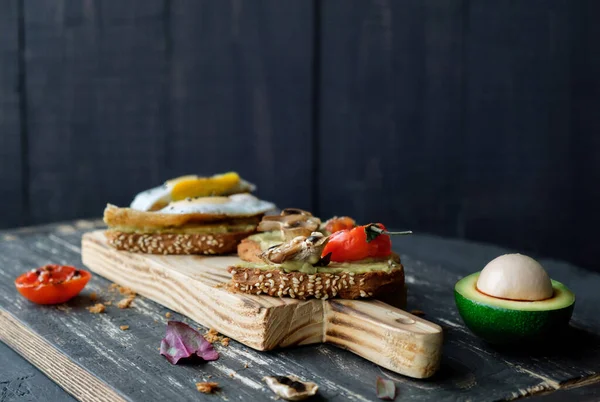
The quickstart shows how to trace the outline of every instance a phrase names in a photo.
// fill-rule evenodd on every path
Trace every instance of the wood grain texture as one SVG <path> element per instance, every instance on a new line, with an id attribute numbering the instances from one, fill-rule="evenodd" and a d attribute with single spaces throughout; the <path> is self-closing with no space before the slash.
<path id="1" fill-rule="evenodd" d="M 107 202 L 127 206 L 137 192 L 158 185 L 168 178 L 189 173 L 208 174 L 236 170 L 258 185 L 259 195 L 283 204 L 309 208 L 311 201 L 311 89 L 312 3 L 299 0 L 289 2 L 267 1 L 257 3 L 197 1 L 136 0 L 125 3 L 32 0 L 25 2 L 27 112 L 28 116 L 31 216 L 36 223 L 94 215 Z"/>
<path id="2" fill-rule="evenodd" d="M 598 215 L 592 212 L 598 192 L 583 189 L 597 177 L 598 165 L 591 160 L 600 148 L 595 136 L 584 136 L 582 129 L 597 132 L 598 80 L 596 72 L 600 53 L 593 42 L 598 27 L 588 17 L 597 14 L 598 1 L 570 2 L 562 0 L 514 2 L 476 1 L 358 1 L 348 8 L 343 0 L 322 1 L 322 21 L 320 110 L 320 212 L 323 216 L 345 213 L 364 221 L 381 221 L 397 227 L 502 244 L 594 266 L 598 257 L 592 232 L 586 225 L 574 223 L 593 215 L 595 228 Z M 574 236 L 566 238 L 562 233 L 575 229 Z"/>
<path id="3" fill-rule="evenodd" d="M 0 179 L 2 183 L 0 187 L 0 198 L 4 200 L 5 207 L 0 210 L 0 227 L 20 226 L 26 224 L 25 220 L 26 208 L 23 197 L 23 183 L 28 178 L 22 175 L 23 164 L 22 155 L 21 97 L 20 90 L 21 77 L 20 72 L 20 63 L 21 53 L 19 35 L 19 0 L 14 0 L 3 1 L 0 16 Z"/>
<path id="4" fill-rule="evenodd" d="M 245 178 L 257 184 L 259 196 L 283 206 L 310 208 L 312 201 L 312 138 L 311 134 L 313 2 L 301 0 L 281 1 L 276 0 L 246 1 L 239 0 L 225 1 L 185 0 L 170 3 L 170 119 L 169 138 L 165 145 L 167 152 L 167 171 L 169 176 L 189 174 L 190 170 L 204 173 L 233 170 L 241 172 Z"/>
<path id="5" fill-rule="evenodd" d="M 240 263 L 239 258 L 228 256 L 217 257 L 168 255 L 162 256 L 118 251 L 108 245 L 103 230 L 84 234 L 82 242 L 82 261 L 92 271 L 136 292 L 248 346 L 263 351 L 285 346 L 304 345 L 313 343 L 332 342 L 392 371 L 415 378 L 429 378 L 440 366 L 442 336 L 441 327 L 381 302 L 352 300 L 324 300 L 314 299 L 303 301 L 297 299 L 260 296 L 229 292 L 226 287 L 231 277 L 226 268 Z"/>
<path id="6" fill-rule="evenodd" d="M 5 402 L 20 402 L 30 400 L 38 400 L 43 399 L 52 402 L 56 401 L 75 402 L 76 400 L 34 366 L 11 349 L 5 344 L 0 341 L 0 360 L 9 364 L 0 364 L 0 401 Z"/>
<path id="7" fill-rule="evenodd" d="M 104 207 L 107 201 L 117 204 L 128 204 L 136 192 L 157 185 L 165 179 L 164 175 L 167 77 L 166 45 L 164 27 L 164 0 L 145 0 L 122 3 L 93 1 L 89 2 L 61 0 L 54 2 L 24 1 L 26 44 L 27 108 L 29 137 L 28 160 L 30 168 L 30 196 L 32 221 L 39 223 L 94 215 Z"/>
<path id="8" fill-rule="evenodd" d="M 110 387 L 75 363 L 45 340 L 39 335 L 34 333 L 28 328 L 3 309 L 0 309 L 0 340 L 12 348 L 28 360 L 69 393 L 80 401 L 101 402 L 119 402 L 125 400 Z"/>
<path id="9" fill-rule="evenodd" d="M 320 166 L 324 174 L 319 175 L 320 215 L 348 214 L 361 222 L 382 221 L 389 225 L 423 231 L 432 230 L 444 234 L 455 234 L 460 192 L 457 181 L 461 174 L 463 78 L 463 61 L 460 56 L 463 51 L 463 1 L 358 1 L 348 8 L 344 0 L 324 1 L 322 12 L 321 77 Z"/>
<path id="10" fill-rule="evenodd" d="M 375 380 L 379 375 L 396 381 L 399 392 L 397 400 L 426 401 L 453 401 L 462 400 L 495 401 L 545 393 L 552 395 L 558 389 L 593 380 L 600 372 L 600 319 L 598 315 L 600 275 L 560 261 L 548 260 L 541 261 L 552 277 L 568 285 L 578 296 L 570 336 L 555 348 L 538 351 L 499 350 L 491 347 L 472 335 L 461 321 L 454 306 L 452 288 L 458 279 L 482 267 L 495 256 L 515 250 L 418 234 L 395 242 L 394 248 L 401 256 L 406 269 L 409 290 L 407 310 L 418 309 L 424 311 L 426 319 L 443 326 L 445 339 L 440 371 L 429 380 L 414 380 L 394 373 L 333 345 L 321 344 L 259 352 L 232 341 L 227 348 L 216 345 L 221 357 L 215 362 L 172 366 L 156 351 L 164 334 L 167 309 L 143 297 L 136 298 L 131 308 L 122 310 L 110 305 L 104 315 L 91 315 L 85 308 L 92 304 L 89 292 L 96 292 L 101 301 L 118 301 L 119 297 L 107 290 L 110 282 L 96 275 L 81 295 L 60 308 L 39 306 L 27 302 L 15 292 L 12 282 L 19 272 L 50 262 L 81 266 L 80 247 L 82 232 L 94 229 L 98 223 L 81 221 L 0 233 L 0 306 L 76 363 L 112 387 L 124 397 L 133 401 L 162 400 L 267 400 L 273 396 L 260 379 L 267 375 L 294 374 L 319 384 L 321 399 L 331 401 L 376 401 Z M 223 387 L 218 395 L 204 396 L 196 391 L 194 382 L 206 380 L 209 375 Z M 173 311 L 171 319 L 197 324 Z M 129 331 L 118 330 L 122 324 L 130 325 Z"/>

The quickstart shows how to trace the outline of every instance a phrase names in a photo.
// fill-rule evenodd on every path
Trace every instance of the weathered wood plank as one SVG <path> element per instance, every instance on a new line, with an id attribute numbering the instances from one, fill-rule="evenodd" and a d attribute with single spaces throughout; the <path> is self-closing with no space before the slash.
<path id="1" fill-rule="evenodd" d="M 79 400 L 103 402 L 123 402 L 126 400 L 121 397 L 109 386 L 75 363 L 67 356 L 50 344 L 39 335 L 33 332 L 4 309 L 0 307 L 0 340 L 4 342 L 41 370 L 50 378 Z"/>
<path id="2" fill-rule="evenodd" d="M 466 17 L 468 28 L 465 33 L 465 114 L 464 173 L 459 180 L 462 189 L 461 217 L 465 237 L 482 241 L 490 241 L 570 259 L 578 258 L 572 247 L 572 239 L 559 234 L 572 228 L 572 215 L 577 208 L 570 197 L 572 181 L 572 168 L 578 164 L 577 158 L 564 158 L 573 135 L 571 124 L 571 57 L 573 50 L 571 32 L 578 22 L 571 18 L 570 3 L 562 0 L 542 1 L 535 0 L 526 2 L 494 2 L 493 7 L 487 2 L 470 2 Z"/>
<path id="3" fill-rule="evenodd" d="M 577 380 L 592 378 L 600 372 L 600 341 L 600 320 L 597 315 L 599 275 L 556 261 L 542 261 L 553 276 L 570 286 L 578 296 L 573 323 L 576 328 L 585 329 L 586 335 L 576 330 L 565 346 L 544 354 L 533 356 L 493 349 L 476 338 L 464 327 L 454 307 L 451 290 L 457 279 L 480 268 L 490 259 L 506 251 L 502 248 L 424 236 L 413 236 L 396 242 L 396 250 L 400 252 L 407 269 L 409 288 L 409 309 L 424 310 L 426 319 L 444 326 L 446 339 L 441 371 L 430 380 L 417 381 L 391 373 L 345 351 L 325 345 L 258 353 L 233 341 L 228 348 L 218 347 L 222 359 L 214 363 L 171 367 L 158 353 L 157 349 L 164 330 L 166 309 L 141 297 L 137 298 L 132 309 L 122 310 L 110 306 L 104 315 L 91 315 L 84 308 L 91 304 L 88 292 L 95 291 L 103 298 L 115 298 L 106 291 L 109 282 L 96 276 L 83 294 L 68 304 L 68 311 L 35 306 L 17 296 L 9 281 L 20 271 L 49 262 L 81 264 L 79 253 L 81 231 L 63 224 L 61 231 L 42 234 L 12 232 L 8 240 L 0 243 L 0 305 L 76 362 L 131 400 L 166 398 L 202 398 L 192 384 L 210 375 L 224 386 L 220 397 L 264 399 L 270 395 L 261 381 L 263 375 L 293 373 L 320 383 L 322 396 L 328 400 L 376 400 L 374 393 L 375 377 L 384 375 L 397 381 L 400 394 L 399 400 L 429 400 L 454 401 L 458 399 L 498 400 L 549 391 Z M 124 323 L 132 328 L 124 333 L 117 328 Z M 176 313 L 172 319 L 186 319 Z"/>
<path id="4" fill-rule="evenodd" d="M 351 8 L 342 0 L 322 2 L 321 88 L 320 157 L 320 215 L 347 213 L 363 221 L 378 220 L 397 227 L 504 244 L 595 266 L 593 227 L 597 227 L 596 194 L 585 195 L 598 170 L 594 156 L 599 152 L 596 137 L 583 134 L 597 131 L 598 79 L 597 75 L 598 53 L 594 38 L 598 28 L 589 17 L 597 12 L 598 1 L 570 2 L 562 0 L 513 2 L 467 1 L 356 1 Z M 575 229 L 572 222 L 587 221 L 594 219 L 584 230 Z M 562 235 L 572 230 L 573 236 Z"/>
<path id="5" fill-rule="evenodd" d="M 462 1 L 357 1 L 349 8 L 344 0 L 322 2 L 322 48 L 320 66 L 322 72 L 320 138 L 320 215 L 347 214 L 363 222 L 378 220 L 390 225 L 443 234 L 456 234 L 460 203 L 460 188 L 452 185 L 461 174 L 463 133 L 462 118 L 463 86 L 463 37 L 464 13 Z"/>
<path id="6" fill-rule="evenodd" d="M 23 163 L 22 140 L 21 113 L 21 100 L 20 87 L 21 83 L 20 68 L 20 60 L 22 56 L 19 35 L 19 0 L 9 0 L 4 2 L 0 14 L 0 25 L 1 29 L 0 40 L 0 179 L 2 183 L 0 187 L 0 197 L 3 201 L 3 207 L 0 211 L 0 228 L 20 226 L 26 224 L 25 207 L 23 195 L 23 181 L 27 178 L 22 175 Z"/>
<path id="7" fill-rule="evenodd" d="M 165 179 L 161 169 L 164 165 L 165 120 L 167 83 L 165 74 L 167 70 L 166 45 L 164 29 L 164 0 L 118 2 L 86 2 L 62 0 L 51 2 L 34 0 L 24 2 L 26 43 L 27 109 L 29 137 L 30 193 L 32 220 L 37 223 L 97 215 L 108 201 L 118 204 L 127 204 L 135 192 L 151 187 Z"/>
<path id="8" fill-rule="evenodd" d="M 276 0 L 256 1 L 225 1 L 185 0 L 170 3 L 170 118 L 171 122 L 168 140 L 166 144 L 169 177 L 196 171 L 207 173 L 218 171 L 236 170 L 258 185 L 258 195 L 284 206 L 310 208 L 312 200 L 312 138 L 311 134 L 313 2 L 301 0 L 281 1 Z"/>
<path id="9" fill-rule="evenodd" d="M 569 137 L 572 141 L 568 156 L 578 161 L 572 172 L 572 191 L 575 210 L 572 222 L 579 222 L 577 230 L 573 232 L 571 244 L 574 257 L 568 260 L 598 270 L 598 249 L 595 240 L 596 229 L 600 224 L 600 216 L 597 212 L 597 207 L 600 203 L 600 192 L 590 189 L 590 183 L 600 182 L 600 159 L 596 156 L 600 154 L 600 136 L 593 134 L 600 132 L 600 116 L 597 112 L 600 108 L 600 54 L 597 39 L 600 35 L 600 26 L 594 17 L 600 14 L 600 2 L 593 0 L 583 0 L 569 3 L 572 8 L 571 17 L 573 28 L 572 39 L 573 43 L 571 84 L 570 88 L 572 99 L 571 111 L 573 134 Z"/>
<path id="10" fill-rule="evenodd" d="M 42 398 L 48 402 L 73 402 L 77 401 L 63 390 L 55 383 L 43 374 L 40 370 L 24 359 L 2 342 L 0 342 L 0 356 L 2 356 L 2 362 L 10 363 L 0 365 L 0 400 L 4 402 L 20 402 L 24 400 L 38 400 Z"/>
<path id="11" fill-rule="evenodd" d="M 312 3 L 299 0 L 288 2 L 269 1 L 257 3 L 235 2 L 137 0 L 126 3 L 62 1 L 51 2 L 25 1 L 27 101 L 31 182 L 31 216 L 36 223 L 95 215 L 107 202 L 124 205 L 130 202 L 134 194 L 173 176 L 193 173 L 208 174 L 237 169 L 259 186 L 259 194 L 276 202 L 308 208 L 311 202 L 311 95 Z"/>

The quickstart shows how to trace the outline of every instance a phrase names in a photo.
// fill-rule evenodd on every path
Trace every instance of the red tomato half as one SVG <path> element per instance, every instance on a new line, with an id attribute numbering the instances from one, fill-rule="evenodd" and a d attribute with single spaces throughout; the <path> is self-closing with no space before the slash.
<path id="1" fill-rule="evenodd" d="M 32 302 L 39 304 L 60 304 L 66 302 L 80 293 L 92 276 L 88 271 L 78 269 L 71 266 L 51 265 L 47 265 L 42 267 L 32 270 L 21 275 L 15 280 L 15 285 L 20 294 Z"/>

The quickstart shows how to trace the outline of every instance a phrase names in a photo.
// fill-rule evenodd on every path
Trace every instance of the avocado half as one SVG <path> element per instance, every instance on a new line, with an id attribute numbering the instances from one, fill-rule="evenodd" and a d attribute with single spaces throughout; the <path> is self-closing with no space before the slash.
<path id="1" fill-rule="evenodd" d="M 547 340 L 550 336 L 557 334 L 567 327 L 573 311 L 575 302 L 575 295 L 565 286 L 560 282 L 552 280 L 553 297 L 540 301 L 517 301 L 497 298 L 486 295 L 477 290 L 476 286 L 480 271 L 466 277 L 457 282 L 455 286 L 455 299 L 458 310 L 464 322 L 471 331 L 488 342 L 496 344 L 521 343 L 528 343 Z"/>

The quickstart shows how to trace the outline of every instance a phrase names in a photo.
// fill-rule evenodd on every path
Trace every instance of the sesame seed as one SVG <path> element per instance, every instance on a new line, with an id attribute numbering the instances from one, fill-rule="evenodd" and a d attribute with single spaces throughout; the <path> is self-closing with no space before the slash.
<path id="1" fill-rule="evenodd" d="M 365 291 L 361 290 L 360 291 L 360 296 L 363 297 L 367 297 L 367 295 Z"/>
<path id="2" fill-rule="evenodd" d="M 248 280 L 248 273 L 246 272 L 244 272 L 244 280 Z"/>
<path id="3" fill-rule="evenodd" d="M 267 273 L 266 276 L 267 278 L 271 278 L 272 277 L 272 273 Z"/>
<path id="4" fill-rule="evenodd" d="M 354 276 L 356 274 L 354 272 L 350 272 L 348 273 L 350 276 Z"/>
<path id="5" fill-rule="evenodd" d="M 237 271 L 233 270 L 231 270 L 231 274 L 233 275 L 237 274 Z"/>
<path id="6" fill-rule="evenodd" d="M 264 276 L 262 275 L 260 275 L 258 279 L 261 283 L 264 279 Z"/>

